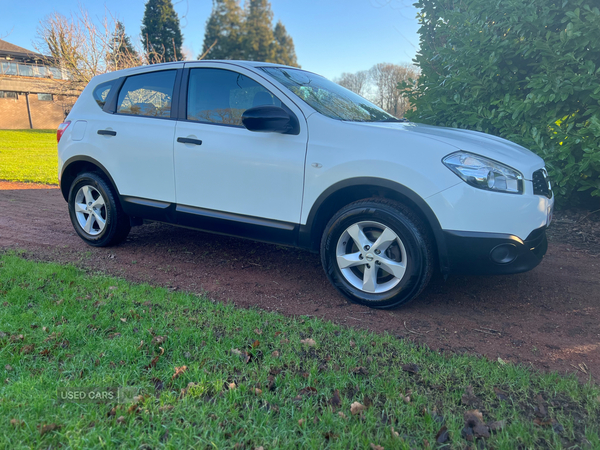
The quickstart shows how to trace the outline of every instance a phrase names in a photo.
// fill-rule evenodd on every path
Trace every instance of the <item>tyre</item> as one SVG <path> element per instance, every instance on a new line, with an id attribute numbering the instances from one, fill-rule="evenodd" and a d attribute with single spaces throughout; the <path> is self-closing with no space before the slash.
<path id="1" fill-rule="evenodd" d="M 129 218 L 123 211 L 114 190 L 104 178 L 95 172 L 79 174 L 73 182 L 70 189 L 68 201 L 69 214 L 73 225 L 79 236 L 89 245 L 100 247 L 115 245 L 126 239 L 131 227 Z"/>
<path id="2" fill-rule="evenodd" d="M 433 272 L 434 260 L 431 241 L 426 228 L 421 219 L 404 205 L 387 199 L 370 199 L 355 202 L 344 207 L 333 216 L 325 228 L 321 242 L 321 258 L 324 269 L 334 287 L 353 302 L 380 309 L 392 308 L 406 303 L 417 296 L 426 286 Z"/>

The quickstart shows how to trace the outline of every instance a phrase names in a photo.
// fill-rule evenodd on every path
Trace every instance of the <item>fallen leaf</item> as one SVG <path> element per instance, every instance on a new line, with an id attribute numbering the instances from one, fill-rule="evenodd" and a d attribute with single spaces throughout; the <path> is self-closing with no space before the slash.
<path id="1" fill-rule="evenodd" d="M 113 339 L 118 337 L 121 336 L 121 333 L 112 333 L 107 336 L 107 339 Z"/>
<path id="2" fill-rule="evenodd" d="M 370 446 L 372 450 L 384 450 L 384 447 L 377 445 L 373 443 L 370 443 Z"/>
<path id="3" fill-rule="evenodd" d="M 172 380 L 173 380 L 177 378 L 186 371 L 187 371 L 188 367 L 184 365 L 184 366 L 179 367 L 175 367 L 175 372 L 173 376 L 172 375 Z"/>
<path id="4" fill-rule="evenodd" d="M 472 427 L 472 428 L 479 424 L 483 422 L 483 417 L 482 413 L 478 410 L 469 410 L 464 413 L 464 418 L 466 425 Z"/>
<path id="5" fill-rule="evenodd" d="M 120 318 L 120 321 L 124 323 L 128 322 L 127 321 L 127 319 L 125 318 Z"/>
<path id="6" fill-rule="evenodd" d="M 505 392 L 498 388 L 494 388 L 494 392 L 495 392 L 498 399 L 504 401 L 508 400 L 509 398 L 508 396 Z"/>
<path id="7" fill-rule="evenodd" d="M 419 366 L 413 363 L 414 364 L 408 364 L 402 365 L 402 370 L 413 374 L 417 374 L 419 371 Z"/>
<path id="8" fill-rule="evenodd" d="M 279 351 L 276 350 L 271 353 L 272 356 L 277 358 L 277 357 L 281 356 L 280 355 Z"/>
<path id="9" fill-rule="evenodd" d="M 500 421 L 497 421 L 489 423 L 488 426 L 489 430 L 492 431 L 499 431 L 505 427 L 506 423 L 505 419 Z"/>
<path id="10" fill-rule="evenodd" d="M 64 301 L 64 299 L 62 299 L 57 301 L 56 300 L 56 305 L 58 306 L 62 304 Z"/>
<path id="11" fill-rule="evenodd" d="M 498 359 L 497 359 L 500 364 L 502 365 L 506 365 L 508 363 L 499 357 L 498 358 Z"/>
<path id="12" fill-rule="evenodd" d="M 119 422 L 119 424 L 124 422 L 125 420 L 125 416 L 119 416 L 116 421 L 118 424 Z"/>
<path id="13" fill-rule="evenodd" d="M 359 375 L 368 375 L 368 370 L 364 367 L 360 366 L 353 369 L 352 370 L 353 373 Z"/>
<path id="14" fill-rule="evenodd" d="M 341 418 L 346 419 L 347 417 L 344 413 L 340 411 L 339 413 L 338 411 L 338 414 Z"/>
<path id="15" fill-rule="evenodd" d="M 22 347 L 21 349 L 21 353 L 23 354 L 27 354 L 31 353 L 34 349 L 34 344 L 30 344 L 32 345 L 27 345 Z"/>
<path id="16" fill-rule="evenodd" d="M 233 349 L 232 348 L 231 353 L 241 356 L 242 354 L 242 352 L 238 349 Z"/>
<path id="17" fill-rule="evenodd" d="M 254 391 L 255 395 L 260 395 L 262 394 L 262 390 L 258 388 L 255 388 Z"/>
<path id="18" fill-rule="evenodd" d="M 274 337 L 276 337 L 280 335 L 281 334 L 283 333 L 280 331 L 278 331 L 274 333 Z"/>
<path id="19" fill-rule="evenodd" d="M 403 395 L 403 401 L 407 404 L 408 404 L 411 402 L 411 398 L 410 396 L 406 396 L 404 397 Z"/>
<path id="20" fill-rule="evenodd" d="M 259 340 L 255 340 L 252 345 L 252 347 L 253 349 L 258 347 L 260 345 L 260 341 Z"/>
<path id="21" fill-rule="evenodd" d="M 484 424 L 480 424 L 473 428 L 473 432 L 475 436 L 475 437 L 482 438 L 489 438 L 490 436 L 489 428 L 485 425 Z"/>
<path id="22" fill-rule="evenodd" d="M 150 369 L 156 366 L 157 363 L 160 358 L 164 352 L 164 348 L 160 347 L 161 353 L 153 358 L 149 365 L 146 366 L 146 369 Z"/>
<path id="23" fill-rule="evenodd" d="M 340 396 L 339 389 L 336 389 L 333 394 L 333 397 L 329 400 L 329 404 L 334 407 L 340 406 L 341 404 L 341 400 Z"/>
<path id="24" fill-rule="evenodd" d="M 13 370 L 12 366 L 11 366 L 7 364 L 6 366 L 5 364 L 5 370 L 7 371 L 11 371 Z"/>
<path id="25" fill-rule="evenodd" d="M 352 348 L 355 348 L 356 347 L 356 343 L 352 340 L 351 339 L 350 343 L 349 343 Z"/>
<path id="26" fill-rule="evenodd" d="M 316 388 L 312 387 L 309 386 L 304 388 L 299 391 L 299 395 L 313 395 L 317 393 L 318 392 Z"/>
<path id="27" fill-rule="evenodd" d="M 40 435 L 42 436 L 47 433 L 50 432 L 57 430 L 58 430 L 63 427 L 62 426 L 62 425 L 55 424 L 53 423 L 54 424 L 49 424 L 41 426 L 40 429 Z"/>
<path id="28" fill-rule="evenodd" d="M 109 288 L 109 290 L 113 290 L 117 289 L 117 286 L 109 286 L 108 290 Z"/>
<path id="29" fill-rule="evenodd" d="M 287 339 L 281 339 L 280 342 L 281 345 L 289 343 L 289 340 Z"/>
<path id="30" fill-rule="evenodd" d="M 20 335 L 11 335 L 10 340 L 12 342 L 23 341 L 24 339 L 24 335 L 22 334 L 18 334 Z"/>
<path id="31" fill-rule="evenodd" d="M 481 401 L 478 397 L 474 395 L 474 391 L 472 386 L 470 385 L 466 387 L 465 392 L 462 396 L 461 399 L 461 403 L 464 405 L 478 407 L 476 406 L 480 406 L 481 402 Z"/>
<path id="32" fill-rule="evenodd" d="M 335 439 L 340 436 L 339 435 L 334 433 L 330 431 L 327 432 L 323 434 L 326 440 L 331 440 Z"/>
<path id="33" fill-rule="evenodd" d="M 140 344 L 137 348 L 137 350 L 139 350 L 143 347 L 144 343 L 144 342 L 145 341 L 141 340 Z"/>
<path id="34" fill-rule="evenodd" d="M 12 426 L 17 427 L 22 427 L 24 425 L 24 421 L 12 418 L 10 422 Z"/>
<path id="35" fill-rule="evenodd" d="M 232 382 L 233 383 L 229 383 L 228 388 L 231 390 L 233 390 L 237 388 L 237 387 L 236 383 Z"/>
<path id="36" fill-rule="evenodd" d="M 298 425 L 301 426 L 304 424 L 305 420 L 303 419 L 299 419 L 298 421 Z"/>
<path id="37" fill-rule="evenodd" d="M 151 342 L 151 343 L 155 345 L 159 345 L 165 342 L 167 338 L 167 336 L 154 336 Z"/>
<path id="38" fill-rule="evenodd" d="M 313 347 L 317 344 L 316 343 L 313 339 L 310 338 L 306 339 L 300 340 L 301 343 L 308 346 Z"/>
<path id="39" fill-rule="evenodd" d="M 396 431 L 395 431 L 394 427 L 391 427 L 391 431 L 392 437 L 396 437 L 396 438 L 400 436 L 398 432 Z"/>
<path id="40" fill-rule="evenodd" d="M 358 402 L 355 402 L 351 404 L 351 414 L 354 415 L 358 414 L 367 409 L 364 405 Z"/>
<path id="41" fill-rule="evenodd" d="M 43 356 L 48 356 L 50 353 L 50 349 L 45 349 L 39 352 L 39 354 Z"/>
<path id="42" fill-rule="evenodd" d="M 441 444 L 447 442 L 449 439 L 449 434 L 446 426 L 445 425 L 441 427 L 441 428 L 436 435 L 436 443 Z"/>
<path id="43" fill-rule="evenodd" d="M 257 328 L 253 331 L 257 334 L 262 335 L 262 330 L 261 330 Z"/>

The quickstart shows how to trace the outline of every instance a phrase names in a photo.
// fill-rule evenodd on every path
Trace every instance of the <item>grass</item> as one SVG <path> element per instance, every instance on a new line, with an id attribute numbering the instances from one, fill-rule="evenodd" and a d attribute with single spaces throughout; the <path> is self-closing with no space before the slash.
<path id="1" fill-rule="evenodd" d="M 465 428 L 465 411 L 478 409 L 487 425 L 494 421 L 500 429 L 481 439 L 488 448 L 504 449 L 531 448 L 600 447 L 600 389 L 592 384 L 582 384 L 572 377 L 537 373 L 525 368 L 474 357 L 441 354 L 391 336 L 350 329 L 309 317 L 290 317 L 217 303 L 202 297 L 82 272 L 74 267 L 29 261 L 12 252 L 0 256 L 0 447 L 11 448 L 219 448 L 361 448 L 439 448 L 435 436 L 449 436 L 444 448 L 463 448 L 470 443 L 462 434 L 474 428 Z M 57 387 L 117 387 L 133 387 L 140 396 L 124 404 L 60 403 Z M 350 408 L 355 401 L 367 409 L 353 416 Z"/>
<path id="2" fill-rule="evenodd" d="M 56 130 L 0 130 L 0 180 L 43 183 L 48 184 L 58 184 L 58 166 L 56 136 Z"/>

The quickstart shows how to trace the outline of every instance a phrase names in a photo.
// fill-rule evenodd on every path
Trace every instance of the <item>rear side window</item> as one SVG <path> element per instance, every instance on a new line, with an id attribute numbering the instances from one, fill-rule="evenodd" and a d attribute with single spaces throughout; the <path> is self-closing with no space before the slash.
<path id="1" fill-rule="evenodd" d="M 116 80 L 112 80 L 101 84 L 96 87 L 93 92 L 93 96 L 100 108 L 104 108 L 107 99 L 111 89 L 115 83 Z"/>
<path id="2" fill-rule="evenodd" d="M 169 70 L 142 74 L 128 77 L 125 82 L 119 94 L 117 112 L 119 114 L 135 115 L 152 117 L 169 118 L 171 114 L 172 97 L 176 75 L 176 70 Z"/>
<path id="3" fill-rule="evenodd" d="M 188 87 L 187 120 L 194 121 L 239 126 L 243 126 L 241 119 L 243 112 L 247 109 L 258 106 L 271 105 L 281 106 L 281 102 L 265 88 L 250 78 L 236 72 L 220 69 L 200 68 L 191 70 Z"/>

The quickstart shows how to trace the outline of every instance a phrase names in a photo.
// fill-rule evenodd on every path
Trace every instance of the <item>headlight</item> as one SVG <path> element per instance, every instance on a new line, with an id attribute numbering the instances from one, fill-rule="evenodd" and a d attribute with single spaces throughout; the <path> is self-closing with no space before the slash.
<path id="1" fill-rule="evenodd" d="M 486 190 L 519 194 L 523 192 L 523 175 L 518 171 L 510 167 L 482 156 L 462 151 L 458 151 L 445 157 L 442 161 L 445 165 L 468 184 L 477 188 Z"/>

